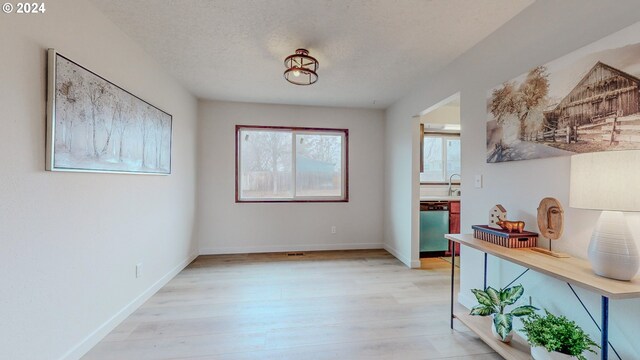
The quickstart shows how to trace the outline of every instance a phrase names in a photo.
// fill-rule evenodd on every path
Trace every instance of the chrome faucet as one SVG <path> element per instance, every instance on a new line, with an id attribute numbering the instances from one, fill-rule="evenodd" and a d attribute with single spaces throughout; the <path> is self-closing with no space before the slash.
<path id="1" fill-rule="evenodd" d="M 461 178 L 461 175 L 456 173 L 454 173 L 449 177 L 448 192 L 448 196 L 452 196 L 454 192 L 452 188 L 452 178 L 455 176 L 457 176 Z M 459 192 L 461 190 L 459 189 L 458 189 L 454 190 Z"/>

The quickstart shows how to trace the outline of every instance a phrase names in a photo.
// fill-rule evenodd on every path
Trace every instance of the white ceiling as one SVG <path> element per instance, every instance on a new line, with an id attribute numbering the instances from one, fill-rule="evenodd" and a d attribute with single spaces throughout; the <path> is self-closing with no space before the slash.
<path id="1" fill-rule="evenodd" d="M 126 0 L 92 0 L 106 15 L 199 98 L 251 102 L 378 108 L 385 108 L 417 85 L 419 80 L 442 68 L 483 39 L 535 0 L 245 0 L 192 0 L 188 1 Z M 284 58 L 300 47 L 307 48 L 319 61 L 319 81 L 311 86 L 295 86 L 283 80 Z"/>

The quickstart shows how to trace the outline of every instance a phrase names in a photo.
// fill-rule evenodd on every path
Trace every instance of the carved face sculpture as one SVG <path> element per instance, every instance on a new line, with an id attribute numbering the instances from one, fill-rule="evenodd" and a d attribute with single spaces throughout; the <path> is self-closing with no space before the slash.
<path id="1" fill-rule="evenodd" d="M 538 210 L 538 226 L 540 231 L 543 236 L 552 240 L 556 240 L 561 237 L 563 230 L 563 214 L 564 212 L 562 206 L 558 200 L 553 198 L 544 198 L 540 203 Z"/>
<path id="2" fill-rule="evenodd" d="M 547 231 L 551 234 L 556 234 L 560 230 L 560 226 L 562 221 L 562 211 L 559 207 L 555 206 L 551 206 L 546 210 L 547 218 Z"/>

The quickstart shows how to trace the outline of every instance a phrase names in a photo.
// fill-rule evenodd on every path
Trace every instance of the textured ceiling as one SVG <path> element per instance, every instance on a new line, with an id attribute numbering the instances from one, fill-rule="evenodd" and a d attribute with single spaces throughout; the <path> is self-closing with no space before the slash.
<path id="1" fill-rule="evenodd" d="M 210 99 L 270 103 L 385 108 L 417 85 L 419 80 L 442 68 L 502 25 L 535 0 L 219 0 L 92 0 L 106 15 L 199 98 Z M 311 86 L 295 86 L 283 80 L 284 58 L 300 47 L 307 48 L 319 61 L 319 81 Z"/>

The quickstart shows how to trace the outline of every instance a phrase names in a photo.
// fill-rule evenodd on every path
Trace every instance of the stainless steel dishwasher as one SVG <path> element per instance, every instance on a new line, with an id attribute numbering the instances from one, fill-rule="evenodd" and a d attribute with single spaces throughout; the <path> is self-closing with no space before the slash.
<path id="1" fill-rule="evenodd" d="M 435 257 L 444 256 L 449 249 L 449 241 L 443 236 L 449 232 L 449 203 L 445 201 L 424 201 L 420 203 L 420 257 Z"/>

